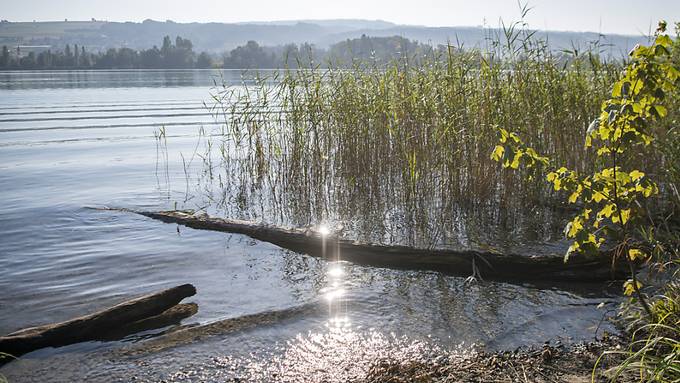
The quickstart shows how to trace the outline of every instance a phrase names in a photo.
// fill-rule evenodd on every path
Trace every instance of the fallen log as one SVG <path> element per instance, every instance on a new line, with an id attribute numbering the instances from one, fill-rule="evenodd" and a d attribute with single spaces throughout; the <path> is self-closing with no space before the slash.
<path id="1" fill-rule="evenodd" d="M 468 276 L 472 274 L 487 279 L 509 281 L 586 282 L 596 282 L 623 279 L 628 273 L 624 267 L 613 262 L 610 256 L 588 257 L 574 254 L 566 264 L 560 256 L 529 256 L 514 254 L 505 255 L 471 250 L 424 249 L 398 245 L 383 245 L 364 243 L 339 238 L 334 235 L 308 229 L 284 228 L 266 225 L 248 221 L 225 219 L 194 214 L 186 211 L 168 211 L 150 212 L 121 209 L 168 223 L 174 223 L 197 229 L 243 234 L 255 239 L 271 243 L 286 249 L 316 257 L 321 257 L 331 260 L 341 260 L 363 265 L 386 268 L 431 270 L 453 275 Z"/>
<path id="2" fill-rule="evenodd" d="M 183 345 L 202 341 L 209 338 L 265 326 L 269 326 L 315 313 L 327 313 L 328 308 L 318 300 L 313 300 L 297 306 L 276 310 L 271 310 L 225 319 L 210 323 L 199 325 L 189 325 L 171 329 L 166 333 L 144 342 L 135 343 L 129 347 L 116 351 L 118 355 L 130 356 L 147 353 L 155 353 Z"/>
<path id="3" fill-rule="evenodd" d="M 121 339 L 128 335 L 161 328 L 177 324 L 182 320 L 195 315 L 198 311 L 198 305 L 195 303 L 181 303 L 174 306 L 158 315 L 143 319 L 123 326 L 106 334 L 98 340 L 114 340 Z"/>
<path id="4" fill-rule="evenodd" d="M 196 289 L 192 284 L 184 284 L 176 287 L 123 302 L 110 308 L 63 322 L 24 329 L 7 335 L 0 338 L 0 353 L 5 353 L 16 357 L 35 350 L 47 347 L 58 347 L 85 341 L 98 340 L 108 340 L 122 337 L 135 332 L 167 326 L 196 313 L 197 305 L 193 304 L 177 305 L 181 300 L 187 297 L 195 295 Z"/>

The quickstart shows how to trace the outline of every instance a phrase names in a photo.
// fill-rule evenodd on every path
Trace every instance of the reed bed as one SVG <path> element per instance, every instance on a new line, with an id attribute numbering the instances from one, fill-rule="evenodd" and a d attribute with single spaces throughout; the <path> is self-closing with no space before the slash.
<path id="1" fill-rule="evenodd" d="M 312 67 L 304 70 L 284 70 L 265 76 L 257 75 L 242 87 L 216 87 L 212 110 L 223 122 L 219 147 L 220 166 L 213 166 L 224 189 L 222 205 L 260 206 L 247 217 L 299 226 L 329 222 L 368 241 L 399 242 L 419 246 L 497 246 L 507 242 L 555 240 L 562 227 L 561 208 L 543 182 L 524 183 L 527 176 L 540 177 L 536 174 L 503 171 L 489 156 L 500 127 L 520 133 L 531 147 L 574 169 L 586 170 L 593 162 L 583 149 L 585 133 L 622 66 L 618 62 L 607 63 L 592 52 L 579 55 L 555 54 L 543 42 L 520 38 L 519 32 L 507 38 L 508 44 L 492 44 L 487 52 L 446 47 L 427 57 L 402 57 L 389 63 L 355 62 L 350 69 Z"/>

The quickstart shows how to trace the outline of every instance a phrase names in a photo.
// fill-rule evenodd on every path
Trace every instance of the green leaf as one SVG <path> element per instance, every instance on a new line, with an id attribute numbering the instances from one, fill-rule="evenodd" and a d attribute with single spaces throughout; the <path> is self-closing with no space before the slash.
<path id="1" fill-rule="evenodd" d="M 642 251 L 643 250 L 637 249 L 629 249 L 628 254 L 629 259 L 634 261 L 639 258 L 639 259 L 643 259 L 647 258 L 647 254 Z"/>
<path id="2" fill-rule="evenodd" d="M 553 182 L 558 176 L 559 175 L 555 172 L 550 172 L 546 177 L 547 181 L 549 182 Z"/>
<path id="3" fill-rule="evenodd" d="M 611 150 L 607 147 L 602 147 L 598 149 L 597 154 L 599 156 L 603 156 L 603 155 L 611 153 Z"/>
<path id="4" fill-rule="evenodd" d="M 508 165 L 513 169 L 518 169 L 521 157 L 522 157 L 522 153 L 521 151 L 517 151 L 514 156 L 513 161 Z"/>
<path id="5" fill-rule="evenodd" d="M 592 200 L 599 203 L 600 202 L 606 198 L 606 196 L 605 195 L 598 191 L 597 191 L 593 194 L 592 199 Z"/>
<path id="6" fill-rule="evenodd" d="M 670 66 L 667 70 L 666 72 L 666 76 L 667 78 L 671 83 L 676 81 L 677 78 L 680 77 L 680 70 L 676 69 L 674 66 Z"/>
<path id="7" fill-rule="evenodd" d="M 640 80 L 638 80 L 634 82 L 632 90 L 633 95 L 638 95 L 642 89 L 644 85 L 644 82 Z"/>
<path id="8" fill-rule="evenodd" d="M 554 189 L 555 191 L 559 191 L 561 189 L 561 185 L 562 183 L 561 179 L 557 178 L 556 177 L 553 181 Z"/>
<path id="9" fill-rule="evenodd" d="M 577 242 L 573 242 L 575 243 L 572 243 L 565 254 L 564 259 L 564 263 L 567 263 L 571 254 L 572 253 L 578 251 L 579 247 L 579 245 Z"/>
<path id="10" fill-rule="evenodd" d="M 601 209 L 599 214 L 603 216 L 608 218 L 612 216 L 612 215 L 615 210 L 615 205 L 610 203 L 610 204 L 605 205 L 605 207 Z"/>
<path id="11" fill-rule="evenodd" d="M 655 105 L 654 107 L 656 111 L 656 114 L 660 117 L 658 118 L 663 118 L 668 114 L 667 110 L 664 106 L 660 105 Z"/>
<path id="12" fill-rule="evenodd" d="M 652 183 L 643 190 L 643 196 L 647 198 L 654 194 L 658 193 L 658 190 L 655 184 Z"/>
<path id="13" fill-rule="evenodd" d="M 638 281 L 634 284 L 633 280 L 631 279 L 630 279 L 625 282 L 623 286 L 624 290 L 624 294 L 627 296 L 631 296 L 635 291 L 636 290 L 635 286 L 636 284 L 638 289 L 642 287 L 642 284 Z"/>
<path id="14" fill-rule="evenodd" d="M 509 135 L 507 130 L 502 128 L 499 129 L 501 135 L 500 140 L 501 143 L 505 143 L 507 141 L 508 135 Z"/>
<path id="15" fill-rule="evenodd" d="M 632 181 L 637 181 L 646 175 L 645 174 L 645 173 L 638 170 L 634 170 L 630 172 L 629 175 Z"/>
<path id="16" fill-rule="evenodd" d="M 666 48 L 670 48 L 671 47 L 673 43 L 671 38 L 667 35 L 659 35 L 656 39 L 655 44 L 661 45 L 662 46 Z"/>
<path id="17" fill-rule="evenodd" d="M 502 159 L 505 152 L 505 148 L 504 147 L 500 145 L 496 145 L 491 155 L 491 159 L 497 162 L 498 162 Z"/>
<path id="18" fill-rule="evenodd" d="M 581 216 L 576 216 L 571 222 L 566 225 L 565 230 L 568 238 L 574 238 L 583 228 L 583 223 L 580 217 Z"/>
<path id="19" fill-rule="evenodd" d="M 629 219 L 631 211 L 630 209 L 622 209 L 620 212 L 621 219 L 624 226 Z"/>
<path id="20" fill-rule="evenodd" d="M 569 197 L 568 202 L 571 203 L 575 203 L 577 200 L 580 194 L 581 193 L 574 191 Z"/>

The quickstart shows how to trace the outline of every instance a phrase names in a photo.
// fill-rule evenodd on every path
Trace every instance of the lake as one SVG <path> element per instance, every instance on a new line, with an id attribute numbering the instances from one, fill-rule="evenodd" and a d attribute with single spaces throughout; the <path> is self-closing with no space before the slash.
<path id="1" fill-rule="evenodd" d="M 123 212 L 95 210 L 91 207 L 114 207 L 145 210 L 198 207 L 210 200 L 202 177 L 207 162 L 202 154 L 206 136 L 219 138 L 220 121 L 210 112 L 212 87 L 223 83 L 241 85 L 241 71 L 179 70 L 124 71 L 72 71 L 0 72 L 0 244 L 2 263 L 0 278 L 0 332 L 6 333 L 30 326 L 63 320 L 106 307 L 129 297 L 184 283 L 194 283 L 199 293 L 189 300 L 199 304 L 198 314 L 182 322 L 186 325 L 203 325 L 233 319 L 245 325 L 236 329 L 200 334 L 195 341 L 161 342 L 153 331 L 110 342 L 90 342 L 30 353 L 0 369 L 11 382 L 50 381 L 184 381 L 238 378 L 266 381 L 281 379 L 292 381 L 319 380 L 343 381 L 361 375 L 370 363 L 384 356 L 411 359 L 463 354 L 474 348 L 507 349 L 553 341 L 571 342 L 590 339 L 613 326 L 599 323 L 608 308 L 613 308 L 619 299 L 600 285 L 563 288 L 493 282 L 466 283 L 464 278 L 431 272 L 383 269 L 327 261 L 288 251 L 241 235 L 194 230 Z M 230 193 L 212 211 L 228 215 L 240 201 Z M 266 209 L 242 209 L 238 216 L 267 221 Z M 608 302 L 603 310 L 596 305 Z"/>

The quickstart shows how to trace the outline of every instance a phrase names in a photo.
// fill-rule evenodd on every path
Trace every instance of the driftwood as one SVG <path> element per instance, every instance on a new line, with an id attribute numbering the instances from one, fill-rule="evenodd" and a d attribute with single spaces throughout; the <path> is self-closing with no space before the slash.
<path id="1" fill-rule="evenodd" d="M 128 335 L 150 330 L 156 329 L 177 324 L 184 319 L 195 315 L 198 311 L 198 305 L 195 303 L 181 303 L 174 306 L 158 315 L 125 325 L 102 336 L 100 340 L 115 340 L 120 339 Z"/>
<path id="2" fill-rule="evenodd" d="M 262 326 L 269 326 L 314 313 L 327 313 L 328 308 L 319 300 L 313 300 L 297 306 L 276 310 L 271 310 L 225 319 L 210 323 L 199 325 L 187 325 L 169 329 L 168 332 L 143 342 L 136 343 L 130 347 L 117 351 L 118 355 L 124 355 L 129 356 L 148 353 L 155 353 L 183 345 L 202 341 L 217 336 L 243 331 Z"/>
<path id="3" fill-rule="evenodd" d="M 423 249 L 394 245 L 382 245 L 361 243 L 307 229 L 289 229 L 265 225 L 247 221 L 223 219 L 181 211 L 171 211 L 149 212 L 120 209 L 169 223 L 174 223 L 197 229 L 243 234 L 258 240 L 265 241 L 296 252 L 333 260 L 341 260 L 363 265 L 388 268 L 432 270 L 448 274 L 466 276 L 471 274 L 488 279 L 507 281 L 580 282 L 597 282 L 609 280 L 622 279 L 627 275 L 622 265 L 614 267 L 610 256 L 588 257 L 573 255 L 565 265 L 562 257 L 546 256 L 503 255 L 489 252 L 436 249 Z"/>
<path id="4" fill-rule="evenodd" d="M 63 322 L 24 329 L 7 335 L 0 338 L 0 352 L 9 354 L 15 357 L 44 347 L 58 347 L 85 341 L 118 339 L 133 333 L 150 329 L 158 328 L 173 324 L 198 312 L 196 304 L 177 304 L 184 298 L 195 295 L 196 291 L 195 287 L 189 283 L 176 287 L 123 302 L 110 308 L 94 313 Z"/>

